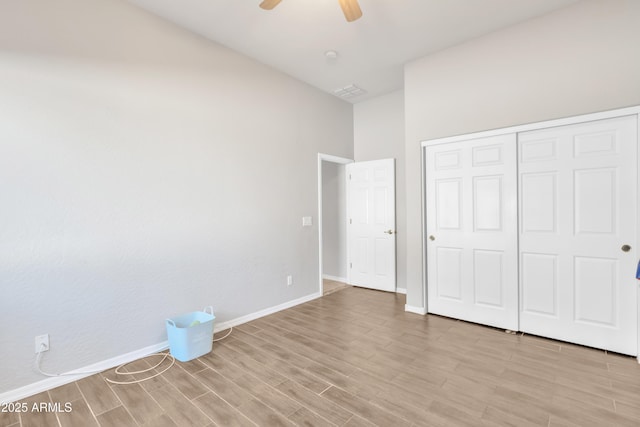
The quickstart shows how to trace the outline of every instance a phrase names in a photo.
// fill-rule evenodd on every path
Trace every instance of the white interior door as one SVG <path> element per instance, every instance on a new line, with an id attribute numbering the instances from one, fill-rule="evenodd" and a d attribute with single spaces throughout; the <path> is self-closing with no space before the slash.
<path id="1" fill-rule="evenodd" d="M 521 314 L 521 330 L 535 334 L 637 356 L 637 312 L 638 306 L 636 278 L 637 162 L 637 118 L 632 116 L 528 132 L 519 135 Z"/>
<path id="2" fill-rule="evenodd" d="M 517 207 L 516 135 L 509 134 L 466 141 L 436 145 L 426 147 L 426 193 L 427 243 L 427 266 L 428 312 L 513 330 L 518 330 Z"/>
<path id="3" fill-rule="evenodd" d="M 396 241 L 395 218 L 395 159 L 380 160 L 352 163 L 347 165 L 347 177 L 349 221 L 348 227 L 349 277 L 350 284 L 363 287 L 392 292 L 396 291 Z"/>

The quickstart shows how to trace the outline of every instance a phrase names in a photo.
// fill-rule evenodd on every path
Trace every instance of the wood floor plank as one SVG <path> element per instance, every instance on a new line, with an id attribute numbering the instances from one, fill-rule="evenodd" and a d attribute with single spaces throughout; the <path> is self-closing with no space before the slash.
<path id="1" fill-rule="evenodd" d="M 20 412 L 14 411 L 13 406 L 9 406 L 6 408 L 6 412 L 0 411 L 0 426 L 10 426 L 15 424 L 19 424 L 20 420 L 19 413 Z"/>
<path id="2" fill-rule="evenodd" d="M 328 387 L 328 384 L 340 385 L 346 380 L 347 376 L 330 368 L 325 364 L 317 362 L 295 352 L 301 348 L 284 343 L 282 347 L 272 344 L 273 340 L 277 341 L 277 337 L 274 336 L 272 341 L 266 341 L 259 337 L 251 336 L 252 337 L 240 336 L 237 340 L 241 340 L 244 345 L 243 350 L 248 350 L 247 346 L 251 347 L 258 346 L 263 350 L 264 356 L 258 359 L 267 364 L 275 369 L 283 366 L 290 366 L 292 370 L 288 372 L 293 376 L 287 379 L 301 380 L 300 383 L 307 382 L 304 386 L 311 389 L 320 392 Z M 356 368 L 352 366 L 346 366 L 343 362 L 328 359 L 330 366 L 337 366 L 342 370 L 349 373 L 354 372 Z M 315 384 L 310 387 L 306 386 L 314 382 L 316 378 L 327 383 L 327 387 L 322 384 Z M 298 375 L 305 376 L 305 379 L 299 378 L 292 378 Z M 307 371 L 311 376 L 306 375 Z M 307 352 L 304 349 L 302 353 Z M 296 370 L 297 374 L 292 372 Z"/>
<path id="3" fill-rule="evenodd" d="M 193 399 L 202 395 L 208 392 L 208 389 L 192 375 L 183 369 L 183 364 L 179 364 L 178 366 L 174 366 L 163 374 L 163 378 L 169 383 L 179 390 L 179 391 L 189 399 Z M 194 370 L 193 373 L 196 374 L 203 370 Z M 206 367 L 203 363 L 202 366 Z"/>
<path id="4" fill-rule="evenodd" d="M 638 419 L 634 417 L 629 417 L 625 415 L 597 407 L 592 406 L 588 403 L 573 399 L 560 396 L 553 397 L 553 405 L 549 407 L 550 413 L 556 418 L 570 422 L 574 422 L 581 425 L 608 425 L 638 427 Z"/>
<path id="5" fill-rule="evenodd" d="M 489 405 L 486 409 L 481 418 L 484 420 L 493 422 L 498 425 L 517 427 L 537 427 L 541 425 L 545 425 L 549 422 L 543 419 L 538 423 L 533 422 L 521 416 L 521 413 L 514 411 L 505 411 Z"/>
<path id="6" fill-rule="evenodd" d="M 111 388 L 123 404 L 138 423 L 144 424 L 162 415 L 164 411 L 158 404 L 144 389 L 140 384 L 130 384 L 128 385 L 112 385 Z"/>
<path id="7" fill-rule="evenodd" d="M 280 346 L 296 356 L 301 356 L 339 373 L 347 376 L 358 368 L 358 366 L 335 357 L 334 353 L 323 353 L 308 346 L 304 343 L 309 339 L 297 340 L 296 334 L 288 334 L 284 331 L 276 330 L 275 333 L 268 331 L 261 331 L 257 336 L 266 340 L 276 343 Z"/>
<path id="8" fill-rule="evenodd" d="M 276 387 L 282 392 L 291 398 L 297 401 L 313 412 L 319 415 L 337 425 L 341 425 L 345 423 L 352 417 L 353 413 L 343 408 L 339 405 L 307 389 L 292 381 L 288 381 Z"/>
<path id="9" fill-rule="evenodd" d="M 176 364 L 187 372 L 191 374 L 198 372 L 204 369 L 206 369 L 206 367 L 202 362 L 197 359 L 193 359 L 193 360 L 185 362 L 176 361 Z"/>
<path id="10" fill-rule="evenodd" d="M 98 415 L 109 410 L 121 405 L 120 401 L 113 392 L 101 375 L 93 375 L 80 380 L 76 383 L 94 414 Z"/>
<path id="11" fill-rule="evenodd" d="M 377 425 L 373 423 L 362 418 L 358 416 L 355 415 L 349 419 L 347 423 L 344 424 L 344 427 L 374 427 Z"/>
<path id="12" fill-rule="evenodd" d="M 267 358 L 262 356 L 256 351 L 249 353 L 246 350 L 252 346 L 242 346 L 243 343 L 237 340 L 230 340 L 230 343 L 224 343 L 218 348 L 218 352 L 226 361 L 236 365 L 245 372 L 249 372 L 271 386 L 275 386 L 287 380 L 287 378 L 279 372 L 271 368 L 268 364 L 264 362 Z"/>
<path id="13" fill-rule="evenodd" d="M 258 426 L 289 427 L 294 426 L 295 424 L 282 415 L 267 406 L 263 403 L 256 399 L 250 399 L 242 404 L 238 409 L 248 418 L 255 422 Z"/>
<path id="14" fill-rule="evenodd" d="M 255 424 L 242 414 L 242 413 L 212 392 L 206 394 L 197 398 L 193 401 L 196 406 L 219 426 L 230 427 L 244 427 L 255 426 Z"/>
<path id="15" fill-rule="evenodd" d="M 101 414 L 96 417 L 101 427 L 133 427 L 138 425 L 133 418 L 125 408 L 124 406 L 120 406 L 115 408 Z"/>
<path id="16" fill-rule="evenodd" d="M 294 424 L 298 426 L 309 427 L 332 427 L 336 425 L 305 408 L 303 407 L 297 411 L 289 416 L 289 418 Z"/>
<path id="17" fill-rule="evenodd" d="M 301 408 L 301 405 L 296 401 L 290 398 L 281 392 L 256 378 L 250 374 L 246 374 L 233 382 L 245 390 L 250 393 L 253 397 L 286 417 L 292 414 Z"/>
<path id="18" fill-rule="evenodd" d="M 92 413 L 84 399 L 81 398 L 71 402 L 71 410 L 68 412 L 62 411 L 57 414 L 60 424 L 64 427 L 86 427 L 99 426 L 98 422 Z"/>
<path id="19" fill-rule="evenodd" d="M 157 402 L 166 414 L 179 426 L 198 426 L 203 427 L 211 423 L 212 420 L 208 417 L 176 388 L 171 385 L 164 387 L 153 390 L 149 393 L 153 399 Z"/>
<path id="20" fill-rule="evenodd" d="M 219 373 L 211 369 L 206 369 L 196 374 L 196 378 L 217 395 L 236 408 L 252 398 L 250 394 Z"/>
<path id="21" fill-rule="evenodd" d="M 71 402 L 83 398 L 79 388 L 75 382 L 74 382 L 53 389 L 48 391 L 50 398 L 52 402 L 59 402 L 63 404 L 67 402 Z"/>
<path id="22" fill-rule="evenodd" d="M 349 411 L 373 423 L 388 426 L 410 426 L 411 422 L 406 421 L 358 397 L 335 387 L 331 387 L 320 395 L 330 400 Z"/>
<path id="23" fill-rule="evenodd" d="M 142 424 L 143 427 L 183 427 L 175 423 L 167 414 L 164 413 Z"/>
<path id="24" fill-rule="evenodd" d="M 56 414 L 47 410 L 45 406 L 51 402 L 48 392 L 43 392 L 20 401 L 26 405 L 26 412 L 19 412 L 21 426 L 28 427 L 43 427 L 58 426 L 60 425 Z"/>

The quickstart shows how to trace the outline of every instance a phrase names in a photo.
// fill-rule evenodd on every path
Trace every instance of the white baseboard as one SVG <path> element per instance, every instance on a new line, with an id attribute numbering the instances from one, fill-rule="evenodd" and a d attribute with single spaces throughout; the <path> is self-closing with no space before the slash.
<path id="1" fill-rule="evenodd" d="M 54 388 L 58 387 L 118 366 L 167 349 L 169 348 L 168 340 L 163 342 L 108 359 L 94 364 L 65 373 L 59 377 L 52 377 L 9 391 L 0 394 L 0 403 L 7 403 L 17 401 Z M 318 291 L 316 293 L 272 307 L 231 320 L 214 324 L 214 332 L 218 332 L 283 310 L 318 298 L 322 296 Z"/>
<path id="2" fill-rule="evenodd" d="M 348 283 L 348 282 L 347 278 L 340 277 L 324 274 L 323 275 L 323 279 L 335 281 L 344 283 Z"/>
<path id="3" fill-rule="evenodd" d="M 404 288 L 396 288 L 396 293 L 402 294 L 406 294 L 407 292 L 408 291 Z"/>
<path id="4" fill-rule="evenodd" d="M 163 342 L 124 354 L 71 371 L 65 373 L 58 377 L 50 377 L 40 381 L 0 394 L 0 402 L 5 403 L 16 401 L 78 380 L 115 367 L 167 349 L 169 348 L 168 341 Z"/>
<path id="5" fill-rule="evenodd" d="M 427 311 L 425 307 L 420 307 L 408 305 L 405 305 L 405 311 L 408 312 L 422 315 L 426 315 L 427 313 Z"/>
<path id="6" fill-rule="evenodd" d="M 214 328 L 214 332 L 218 332 L 229 328 L 243 324 L 248 322 L 292 307 L 318 298 L 322 296 L 318 291 L 316 293 L 269 308 L 234 319 L 216 324 Z"/>

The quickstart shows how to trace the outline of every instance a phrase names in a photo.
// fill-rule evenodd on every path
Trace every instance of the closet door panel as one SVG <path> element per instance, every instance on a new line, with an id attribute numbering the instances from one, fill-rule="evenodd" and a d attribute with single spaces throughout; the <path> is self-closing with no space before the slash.
<path id="1" fill-rule="evenodd" d="M 428 312 L 513 330 L 518 330 L 517 207 L 516 136 L 512 134 L 426 147 L 427 241 Z"/>
<path id="2" fill-rule="evenodd" d="M 635 277 L 636 266 L 637 164 L 637 116 L 630 116 L 522 133 L 518 137 L 519 161 L 519 228 L 521 306 L 520 325 L 521 331 L 637 356 L 637 285 Z M 629 245 L 631 249 L 623 252 L 623 245 Z"/>

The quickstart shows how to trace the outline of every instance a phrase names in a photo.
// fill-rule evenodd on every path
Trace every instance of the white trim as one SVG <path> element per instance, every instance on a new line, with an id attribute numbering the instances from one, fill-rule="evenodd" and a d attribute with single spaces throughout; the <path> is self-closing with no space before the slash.
<path id="1" fill-rule="evenodd" d="M 422 307 L 418 307 L 409 305 L 405 305 L 405 312 L 408 312 L 422 315 L 426 315 L 428 313 L 427 312 L 426 308 Z"/>
<path id="2" fill-rule="evenodd" d="M 102 361 L 65 373 L 64 376 L 49 378 L 0 394 L 0 403 L 7 403 L 16 401 L 78 380 L 93 375 L 98 371 L 106 371 L 122 364 L 131 362 L 152 354 L 169 349 L 168 341 L 164 341 L 159 343 Z M 268 308 L 234 319 L 216 324 L 214 328 L 214 332 L 218 332 L 292 307 L 321 297 L 322 293 L 315 293 L 279 305 Z"/>
<path id="3" fill-rule="evenodd" d="M 353 163 L 355 160 L 326 154 L 318 153 L 317 170 L 317 189 L 318 211 L 318 239 L 319 249 L 318 253 L 319 285 L 319 294 L 323 295 L 323 241 L 322 234 L 323 230 L 322 203 L 322 195 L 323 191 L 322 180 L 322 162 L 324 161 L 346 165 L 346 164 Z M 349 253 L 348 242 L 347 240 L 347 254 Z M 344 283 L 348 283 L 347 279 Z"/>
<path id="4" fill-rule="evenodd" d="M 640 365 L 640 281 L 638 281 L 637 295 L 638 317 L 637 321 L 638 323 L 638 342 L 637 355 L 636 359 Z M 636 164 L 638 165 L 636 171 L 637 186 L 638 191 L 637 200 L 640 201 L 640 150 L 638 150 L 637 155 Z M 636 247 L 640 242 L 640 215 L 637 215 L 636 232 Z M 637 131 L 636 138 L 640 143 L 640 106 L 637 117 Z M 636 256 L 638 256 L 638 252 L 636 249 Z M 637 209 L 640 209 L 640 206 L 637 205 Z"/>
<path id="5" fill-rule="evenodd" d="M 340 277 L 324 274 L 322 275 L 323 279 L 335 281 L 340 282 L 347 284 L 348 284 L 348 280 L 349 279 Z"/>
<path id="6" fill-rule="evenodd" d="M 219 323 L 214 329 L 215 332 L 221 331 L 229 328 L 234 327 L 265 316 L 299 305 L 313 300 L 322 297 L 322 293 L 315 293 L 275 306 L 271 307 L 234 319 L 224 322 Z"/>
<path id="7" fill-rule="evenodd" d="M 472 133 L 421 141 L 421 147 L 432 145 L 454 142 L 500 135 L 508 133 L 516 133 L 553 127 L 575 124 L 590 121 L 600 120 L 631 115 L 640 114 L 640 105 L 630 107 L 593 113 L 557 119 L 519 125 L 484 131 Z"/>
<path id="8" fill-rule="evenodd" d="M 401 294 L 405 294 L 405 296 L 407 292 L 406 288 L 396 288 L 396 293 Z"/>
<path id="9" fill-rule="evenodd" d="M 421 181 L 420 185 L 421 197 L 421 225 L 422 247 L 422 305 L 425 309 L 425 313 L 428 308 L 427 281 L 427 238 L 426 234 L 427 230 L 427 225 L 426 221 L 427 217 L 426 204 L 426 149 L 423 145 L 421 149 L 420 163 L 421 161 Z"/>

